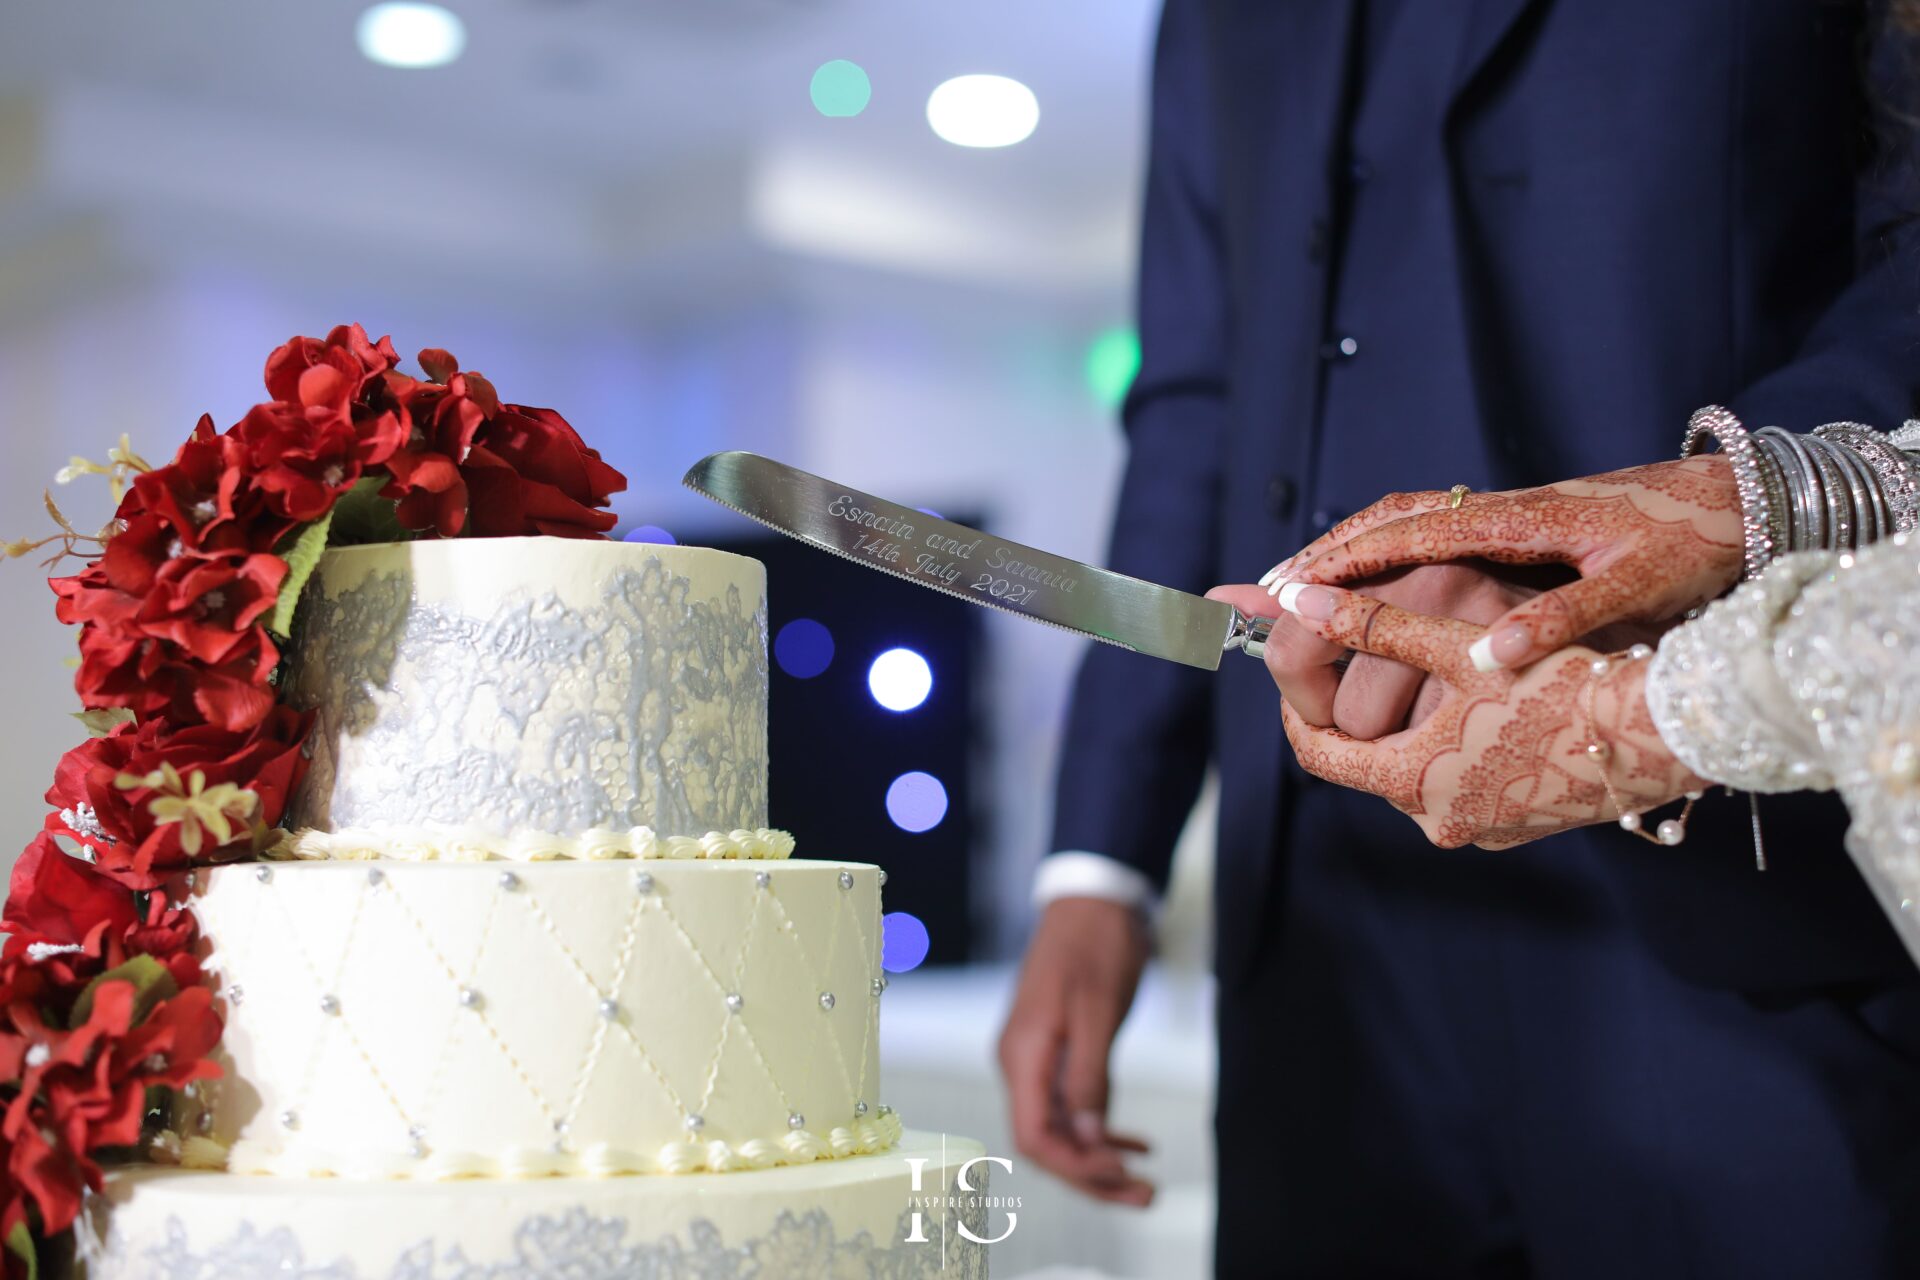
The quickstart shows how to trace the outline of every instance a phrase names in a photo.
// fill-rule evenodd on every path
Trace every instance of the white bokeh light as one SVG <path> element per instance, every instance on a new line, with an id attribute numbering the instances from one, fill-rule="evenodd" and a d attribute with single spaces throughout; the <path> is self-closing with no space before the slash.
<path id="1" fill-rule="evenodd" d="M 974 74 L 949 79 L 935 88 L 927 102 L 927 119 L 935 134 L 954 145 L 977 148 L 1005 147 L 1022 141 L 1032 134 L 1039 120 L 1039 106 L 1033 91 L 1018 81 L 998 75 Z"/>
<path id="2" fill-rule="evenodd" d="M 933 678 L 929 663 L 918 653 L 908 648 L 894 648 L 881 653 L 871 664 L 868 675 L 868 683 L 871 694 L 880 705 L 895 712 L 909 711 L 922 704 L 931 692 Z"/>
<path id="3" fill-rule="evenodd" d="M 464 25 L 458 16 L 437 4 L 411 2 L 378 3 L 362 12 L 355 31 L 360 50 L 368 59 L 384 65 L 406 68 L 429 68 L 451 63 L 463 53 L 466 37 Z"/>

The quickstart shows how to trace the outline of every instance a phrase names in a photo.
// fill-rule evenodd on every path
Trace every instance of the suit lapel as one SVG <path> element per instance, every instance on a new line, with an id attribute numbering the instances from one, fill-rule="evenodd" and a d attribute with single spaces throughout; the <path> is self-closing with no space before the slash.
<path id="1" fill-rule="evenodd" d="M 1529 10 L 1543 6 L 1547 0 L 1471 0 L 1472 7 L 1453 80 L 1453 100 L 1456 104 L 1468 91 Z"/>

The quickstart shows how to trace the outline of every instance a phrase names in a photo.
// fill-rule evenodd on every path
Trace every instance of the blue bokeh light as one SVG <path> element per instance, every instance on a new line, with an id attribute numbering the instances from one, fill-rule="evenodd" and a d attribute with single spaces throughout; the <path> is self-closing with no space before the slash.
<path id="1" fill-rule="evenodd" d="M 901 647 L 887 650 L 876 657 L 869 668 L 868 685 L 873 698 L 883 707 L 896 712 L 910 711 L 922 704 L 932 691 L 933 677 L 929 664 L 920 654 L 911 649 Z"/>
<path id="2" fill-rule="evenodd" d="M 918 917 L 906 912 L 892 912 L 883 915 L 882 965 L 885 970 L 895 973 L 910 971 L 924 962 L 930 950 L 930 936 L 926 926 Z"/>
<path id="3" fill-rule="evenodd" d="M 796 618 L 784 625 L 776 635 L 773 646 L 776 662 L 785 673 L 799 679 L 808 679 L 819 675 L 827 669 L 833 659 L 835 647 L 831 631 L 823 624 L 811 618 Z"/>
<path id="4" fill-rule="evenodd" d="M 886 796 L 887 813 L 895 825 L 910 833 L 922 833 L 938 825 L 946 815 L 949 803 L 946 789 L 939 779 L 924 771 L 911 771 L 896 777 L 889 787 Z"/>
<path id="5" fill-rule="evenodd" d="M 623 540 L 627 542 L 672 545 L 677 545 L 677 539 L 667 529 L 654 525 L 641 525 L 626 533 Z"/>

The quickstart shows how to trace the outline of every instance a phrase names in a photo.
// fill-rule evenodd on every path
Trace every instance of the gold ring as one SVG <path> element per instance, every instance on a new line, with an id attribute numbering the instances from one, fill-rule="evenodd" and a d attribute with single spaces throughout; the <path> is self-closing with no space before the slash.
<path id="1" fill-rule="evenodd" d="M 1459 509 L 1470 490 L 1466 484 L 1456 484 L 1451 487 L 1448 496 L 1448 503 L 1449 509 Z"/>

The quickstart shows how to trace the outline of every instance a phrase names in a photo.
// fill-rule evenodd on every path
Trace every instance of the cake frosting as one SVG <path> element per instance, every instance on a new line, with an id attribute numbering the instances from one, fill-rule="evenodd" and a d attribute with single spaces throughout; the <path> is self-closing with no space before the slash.
<path id="1" fill-rule="evenodd" d="M 865 863 L 796 856 L 793 838 L 766 825 L 766 589 L 759 564 L 714 550 L 543 539 L 440 541 L 335 549 L 322 556 L 296 621 L 284 696 L 316 717 L 310 769 L 267 860 L 198 869 L 165 886 L 198 917 L 203 962 L 225 1020 L 219 1078 L 182 1089 L 145 1165 L 112 1171 L 78 1226 L 79 1256 L 91 1280 L 231 1280 L 298 1275 L 341 1280 L 607 1280 L 630 1276 L 984 1276 L 985 1160 L 978 1144 L 945 1135 L 909 1134 L 882 1100 L 878 1040 L 883 870 Z"/>
<path id="2" fill-rule="evenodd" d="M 164 1168 L 113 1170 L 78 1226 L 78 1249 L 88 1280 L 603 1280 L 915 1280 L 979 1280 L 987 1274 L 990 1168 L 978 1143 L 949 1135 L 909 1132 L 896 1153 L 706 1178 L 551 1179 L 526 1183 L 476 1181 L 382 1184 L 264 1178 Z"/>
<path id="3" fill-rule="evenodd" d="M 753 560 L 708 549 L 546 538 L 428 540 L 333 549 L 323 555 L 300 605 L 285 700 L 317 714 L 310 768 L 290 807 L 295 851 L 309 857 L 395 846 L 421 857 L 575 856 L 581 849 L 656 857 L 674 841 L 762 832 L 766 825 L 766 625 L 764 568 Z"/>
<path id="4" fill-rule="evenodd" d="M 878 1008 L 886 983 L 880 963 L 880 871 L 868 865 L 799 859 L 773 864 L 694 860 L 651 863 L 297 863 L 242 865 L 201 872 L 189 898 L 211 944 L 206 962 L 226 1009 L 222 1081 L 202 1084 L 182 1100 L 176 1131 L 224 1146 L 229 1170 L 277 1175 L 424 1178 L 722 1172 L 870 1153 L 893 1145 L 900 1123 L 880 1102 Z"/>

